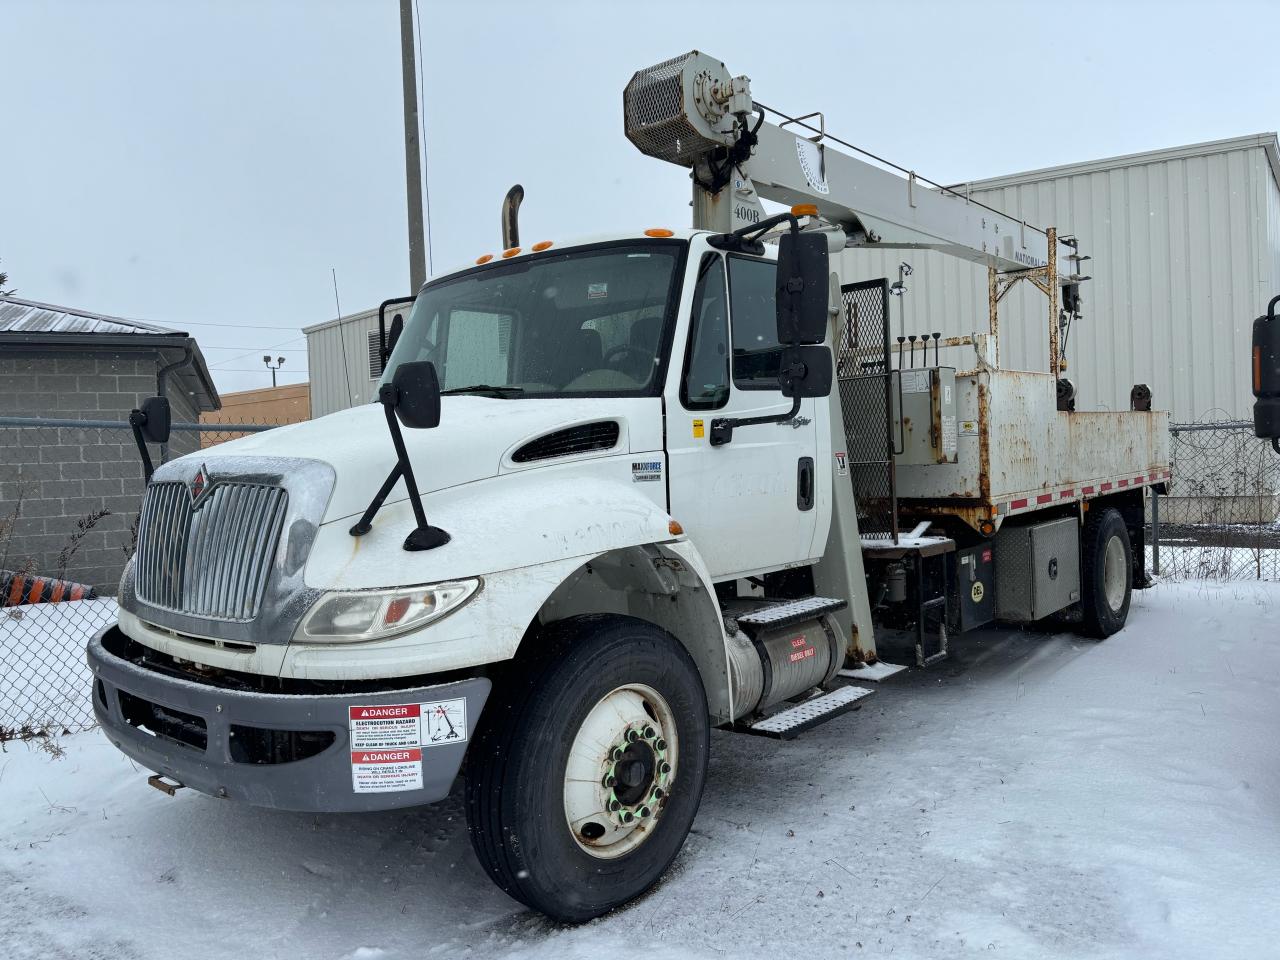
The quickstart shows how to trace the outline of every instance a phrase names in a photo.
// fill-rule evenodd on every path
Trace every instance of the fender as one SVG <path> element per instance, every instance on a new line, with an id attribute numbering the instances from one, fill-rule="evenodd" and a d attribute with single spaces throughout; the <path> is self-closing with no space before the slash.
<path id="1" fill-rule="evenodd" d="M 325 590 L 377 589 L 479 576 L 485 581 L 482 591 L 457 612 L 414 632 L 380 642 L 352 644 L 290 644 L 284 654 L 282 677 L 370 679 L 441 672 L 512 659 L 531 624 L 585 610 L 580 590 L 576 608 L 553 611 L 550 600 L 569 596 L 585 567 L 613 567 L 631 580 L 614 588 L 614 611 L 644 616 L 679 637 L 698 665 L 714 716 L 730 717 L 726 640 L 710 576 L 693 542 L 670 531 L 670 515 L 635 485 L 609 478 L 575 475 L 571 482 L 557 469 L 499 477 L 446 490 L 425 497 L 428 516 L 452 535 L 450 543 L 431 551 L 407 552 L 401 549 L 404 532 L 415 524 L 407 501 L 386 506 L 367 535 L 357 538 L 349 536 L 350 517 L 326 523 L 319 530 L 304 576 L 307 586 Z M 634 590 L 634 604 L 616 608 Z M 603 472 L 614 457 L 595 461 Z M 644 606 L 655 598 L 652 615 L 645 615 Z M 601 604 L 606 590 L 594 593 Z"/>

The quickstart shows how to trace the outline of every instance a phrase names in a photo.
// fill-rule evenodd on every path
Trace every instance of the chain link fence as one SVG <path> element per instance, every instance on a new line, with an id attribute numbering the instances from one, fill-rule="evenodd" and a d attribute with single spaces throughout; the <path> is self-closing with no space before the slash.
<path id="1" fill-rule="evenodd" d="M 130 427 L 122 421 L 0 417 L 0 740 L 82 730 L 94 725 L 83 647 L 93 633 L 116 618 L 115 592 L 123 569 L 135 546 L 139 510 L 144 490 L 141 462 Z M 169 444 L 148 448 L 155 464 L 280 424 L 276 422 L 245 422 L 232 424 L 174 423 Z"/>
<path id="2" fill-rule="evenodd" d="M 1269 441 L 1255 437 L 1252 423 L 1245 420 L 1171 425 L 1170 429 L 1172 477 L 1167 496 L 1153 499 L 1151 541 L 1151 570 L 1160 575 L 1177 579 L 1250 580 L 1280 580 L 1280 461 Z"/>

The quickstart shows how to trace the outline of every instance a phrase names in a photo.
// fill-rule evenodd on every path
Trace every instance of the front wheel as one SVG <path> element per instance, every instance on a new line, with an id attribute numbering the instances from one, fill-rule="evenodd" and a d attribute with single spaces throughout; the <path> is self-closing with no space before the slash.
<path id="1" fill-rule="evenodd" d="M 1085 632 L 1092 637 L 1105 638 L 1119 631 L 1125 624 L 1131 600 L 1132 576 L 1131 544 L 1127 526 L 1118 510 L 1108 508 L 1089 515 L 1082 536 L 1082 607 Z"/>
<path id="2" fill-rule="evenodd" d="M 469 830 L 476 853 L 491 878 L 508 894 L 555 919 L 571 923 L 592 919 L 640 895 L 661 877 L 678 853 L 697 813 L 705 780 L 709 747 L 709 722 L 705 694 L 695 665 L 680 642 L 653 625 L 630 617 L 586 616 L 559 622 L 528 641 L 538 646 L 533 664 L 523 663 L 489 701 L 469 753 L 466 792 Z"/>

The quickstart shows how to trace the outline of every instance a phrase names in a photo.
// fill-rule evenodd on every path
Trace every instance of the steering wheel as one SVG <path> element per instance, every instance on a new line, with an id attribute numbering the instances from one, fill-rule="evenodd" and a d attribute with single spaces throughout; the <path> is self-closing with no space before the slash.
<path id="1" fill-rule="evenodd" d="M 612 362 L 614 358 L 629 355 L 636 357 L 636 362 L 640 367 L 648 366 L 652 361 L 652 356 L 650 351 L 628 344 L 621 344 L 611 348 L 604 353 L 602 361 L 606 366 L 614 366 Z M 624 363 L 617 366 L 628 365 Z"/>

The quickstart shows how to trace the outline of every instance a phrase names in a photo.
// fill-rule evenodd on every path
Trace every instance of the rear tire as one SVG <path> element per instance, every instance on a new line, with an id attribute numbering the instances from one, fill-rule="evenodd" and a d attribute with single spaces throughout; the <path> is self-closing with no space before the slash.
<path id="1" fill-rule="evenodd" d="M 696 665 L 679 641 L 653 625 L 631 617 L 592 615 L 561 621 L 528 640 L 537 646 L 536 656 L 519 662 L 489 700 L 468 753 L 466 792 L 469 834 L 482 867 L 501 889 L 528 906 L 562 922 L 579 923 L 599 916 L 642 894 L 660 878 L 678 854 L 696 815 L 706 778 L 709 749 L 709 709 Z"/>
<path id="2" fill-rule="evenodd" d="M 1122 629 L 1127 619 L 1132 591 L 1132 568 L 1131 545 L 1127 526 L 1118 510 L 1112 508 L 1090 511 L 1082 536 L 1082 593 L 1083 633 L 1102 640 Z"/>

